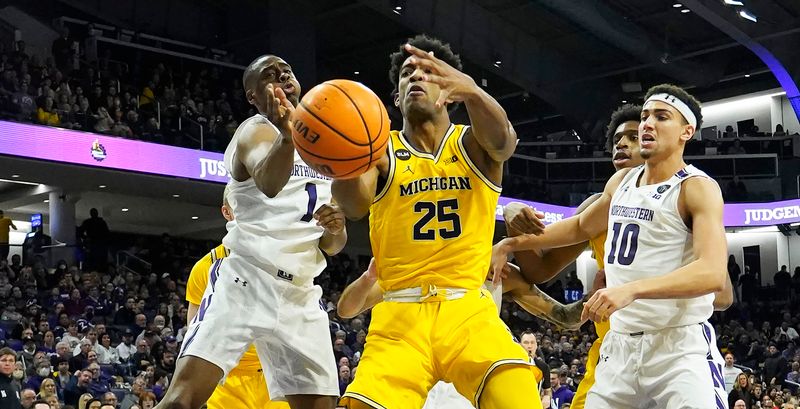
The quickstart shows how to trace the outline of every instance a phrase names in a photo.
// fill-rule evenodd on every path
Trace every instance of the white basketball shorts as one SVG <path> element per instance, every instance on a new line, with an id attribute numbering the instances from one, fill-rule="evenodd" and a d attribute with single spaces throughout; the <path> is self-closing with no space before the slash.
<path id="1" fill-rule="evenodd" d="M 664 329 L 659 331 L 630 334 L 610 331 L 603 340 L 595 376 L 595 383 L 588 393 L 585 407 L 595 409 L 647 408 L 727 409 L 727 396 L 724 392 L 724 379 L 722 375 L 722 358 L 717 348 L 714 331 L 710 324 L 705 322 L 686 326 Z"/>
<path id="2" fill-rule="evenodd" d="M 286 395 L 310 394 L 332 396 L 339 396 L 337 371 L 330 337 L 328 316 L 320 306 L 321 288 L 309 280 L 300 283 L 291 275 L 281 271 L 257 266 L 252 260 L 235 254 L 215 262 L 211 269 L 209 283 L 197 314 L 186 333 L 180 356 L 190 355 L 204 359 L 220 367 L 226 376 L 238 363 L 242 355 L 251 344 L 255 345 L 262 364 L 271 400 L 285 400 Z"/>

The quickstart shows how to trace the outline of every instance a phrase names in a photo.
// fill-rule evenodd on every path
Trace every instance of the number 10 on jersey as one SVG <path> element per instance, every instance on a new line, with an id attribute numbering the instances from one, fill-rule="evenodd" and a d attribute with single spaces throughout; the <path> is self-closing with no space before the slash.
<path id="1" fill-rule="evenodd" d="M 613 224 L 613 237 L 611 243 L 611 248 L 607 258 L 607 264 L 631 265 L 634 259 L 638 248 L 638 237 L 640 230 L 640 226 L 634 223 L 626 224 L 623 229 L 623 224 L 618 222 Z"/>

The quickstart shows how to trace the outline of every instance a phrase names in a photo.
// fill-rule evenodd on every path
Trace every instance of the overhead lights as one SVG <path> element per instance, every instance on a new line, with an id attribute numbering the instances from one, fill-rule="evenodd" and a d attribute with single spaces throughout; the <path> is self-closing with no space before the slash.
<path id="1" fill-rule="evenodd" d="M 749 78 L 750 76 L 749 72 L 748 74 L 747 72 L 744 76 L 745 78 Z"/>
<path id="2" fill-rule="evenodd" d="M 724 0 L 724 4 L 730 6 L 744 6 L 744 4 L 742 1 L 736 0 Z"/>
<path id="3" fill-rule="evenodd" d="M 46 199 L 42 201 L 45 203 L 49 203 L 49 199 Z"/>
<path id="4" fill-rule="evenodd" d="M 18 178 L 21 176 L 17 174 L 12 174 L 11 177 L 14 178 Z"/>
<path id="5" fill-rule="evenodd" d="M 675 8 L 679 8 L 683 6 L 681 3 L 674 3 L 672 7 Z"/>
<path id="6" fill-rule="evenodd" d="M 748 11 L 743 9 L 738 12 L 739 16 L 743 18 L 752 22 L 757 23 L 757 17 Z"/>
<path id="7" fill-rule="evenodd" d="M 200 218 L 197 216 L 192 216 L 191 219 L 193 220 L 197 220 Z"/>
<path id="8" fill-rule="evenodd" d="M 625 104 L 629 101 L 626 100 L 622 100 L 622 103 Z"/>
<path id="9" fill-rule="evenodd" d="M 180 196 L 180 194 L 173 194 L 172 197 L 175 198 L 179 198 Z"/>
<path id="10" fill-rule="evenodd" d="M 681 12 L 682 13 L 684 14 L 689 13 L 692 11 L 688 9 L 682 9 Z"/>
<path id="11" fill-rule="evenodd" d="M 405 0 L 393 0 L 392 3 L 392 10 L 395 14 L 402 15 L 402 14 L 404 10 Z"/>
<path id="12" fill-rule="evenodd" d="M 130 210 L 127 208 L 122 208 L 121 211 L 123 212 L 127 212 Z"/>
<path id="13" fill-rule="evenodd" d="M 108 186 L 104 185 L 99 185 L 98 188 L 100 189 L 104 189 Z"/>
<path id="14" fill-rule="evenodd" d="M 354 71 L 354 75 L 360 75 L 360 71 Z"/>

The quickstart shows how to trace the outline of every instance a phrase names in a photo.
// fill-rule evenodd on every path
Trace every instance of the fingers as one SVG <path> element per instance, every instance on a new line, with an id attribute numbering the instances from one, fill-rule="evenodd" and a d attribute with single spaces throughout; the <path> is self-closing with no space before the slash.
<path id="1" fill-rule="evenodd" d="M 438 108 L 440 108 L 446 104 L 446 103 L 451 102 L 453 102 L 449 100 L 450 93 L 451 95 L 451 90 L 443 88 L 444 89 L 441 89 L 439 97 L 434 105 Z"/>
<path id="2" fill-rule="evenodd" d="M 414 56 L 422 60 L 437 61 L 439 60 L 434 56 L 433 52 L 427 52 L 416 47 L 410 44 L 405 44 L 405 50 Z"/>

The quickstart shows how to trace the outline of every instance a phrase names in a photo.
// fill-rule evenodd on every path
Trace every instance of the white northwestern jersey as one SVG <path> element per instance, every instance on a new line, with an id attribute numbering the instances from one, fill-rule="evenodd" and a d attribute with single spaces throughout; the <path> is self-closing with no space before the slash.
<path id="1" fill-rule="evenodd" d="M 223 244 L 234 253 L 256 260 L 261 265 L 270 266 L 304 280 L 315 277 L 326 267 L 326 260 L 318 244 L 324 228 L 317 226 L 313 214 L 321 205 L 331 203 L 331 179 L 318 173 L 303 162 L 295 151 L 293 168 L 287 184 L 274 198 L 270 198 L 258 189 L 252 177 L 242 182 L 231 179 L 228 184 L 228 200 L 236 221 L 227 223 L 228 233 L 223 240 Z M 240 134 L 251 125 L 275 127 L 266 118 L 257 114 L 243 122 L 236 131 L 224 154 L 224 162 L 227 169 L 233 169 L 233 159 Z"/>
<path id="2" fill-rule="evenodd" d="M 645 186 L 637 186 L 645 167 L 632 168 L 614 193 L 609 211 L 608 234 L 605 244 L 605 272 L 608 287 L 615 287 L 634 281 L 667 274 L 695 260 L 692 234 L 680 216 L 677 205 L 682 183 L 692 177 L 708 177 L 705 173 L 689 165 L 664 182 Z M 611 328 L 616 332 L 631 333 L 702 323 L 713 314 L 713 293 L 698 297 L 685 299 L 639 299 L 611 315 Z"/>

